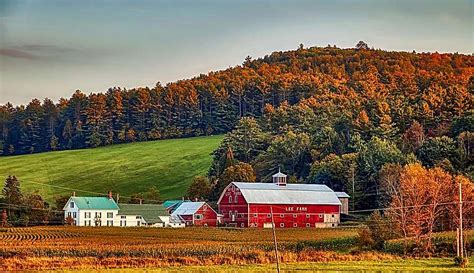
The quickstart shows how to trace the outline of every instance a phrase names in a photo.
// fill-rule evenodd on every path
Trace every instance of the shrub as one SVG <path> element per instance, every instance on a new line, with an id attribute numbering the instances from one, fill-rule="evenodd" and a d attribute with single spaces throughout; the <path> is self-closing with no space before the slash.
<path id="1" fill-rule="evenodd" d="M 463 268 L 467 266 L 468 264 L 468 259 L 465 257 L 456 256 L 454 259 L 454 261 L 455 265 L 460 267 Z"/>

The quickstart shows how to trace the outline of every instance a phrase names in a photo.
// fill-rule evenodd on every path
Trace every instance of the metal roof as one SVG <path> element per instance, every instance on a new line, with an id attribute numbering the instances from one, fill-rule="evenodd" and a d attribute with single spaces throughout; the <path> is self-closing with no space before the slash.
<path id="1" fill-rule="evenodd" d="M 350 196 L 345 192 L 335 192 L 335 194 L 336 194 L 338 198 L 350 198 Z"/>
<path id="2" fill-rule="evenodd" d="M 118 204 L 120 209 L 118 215 L 133 215 L 140 216 L 149 224 L 162 223 L 162 220 L 158 217 L 163 216 L 169 216 L 168 212 L 162 205 L 152 204 Z"/>
<path id="3" fill-rule="evenodd" d="M 205 204 L 205 202 L 184 202 L 170 215 L 174 216 L 181 215 L 193 215 L 201 206 Z"/>
<path id="4" fill-rule="evenodd" d="M 74 202 L 76 206 L 80 209 L 101 210 L 118 210 L 119 208 L 114 200 L 115 199 L 110 199 L 107 197 L 78 197 L 72 196 L 69 200 L 66 205 L 67 205 L 72 201 Z M 65 206 L 64 210 L 67 207 Z"/>
<path id="5" fill-rule="evenodd" d="M 279 172 L 271 176 L 274 177 L 287 177 L 287 175 L 283 173 L 282 174 L 279 170 Z"/>
<path id="6" fill-rule="evenodd" d="M 234 185 L 239 188 L 247 203 L 260 204 L 308 204 L 341 205 L 341 203 L 334 191 L 325 185 L 317 184 L 287 184 L 284 186 L 272 183 L 259 183 L 237 182 L 233 182 Z"/>

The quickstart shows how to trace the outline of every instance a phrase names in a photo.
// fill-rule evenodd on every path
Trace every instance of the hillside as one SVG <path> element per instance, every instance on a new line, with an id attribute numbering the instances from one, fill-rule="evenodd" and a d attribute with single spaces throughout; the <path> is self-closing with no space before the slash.
<path id="1" fill-rule="evenodd" d="M 255 60 L 248 57 L 242 65 L 196 77 L 167 84 L 133 89 L 111 88 L 105 92 L 88 94 L 91 90 L 77 91 L 68 99 L 61 99 L 56 103 L 48 99 L 41 100 L 33 99 L 27 106 L 0 105 L 0 154 L 5 155 L 34 153 L 55 150 L 63 150 L 101 146 L 119 143 L 218 134 L 229 132 L 241 117 L 248 116 L 259 117 L 267 110 L 287 102 L 290 106 L 303 102 L 318 113 L 351 121 L 357 118 L 363 132 L 367 133 L 366 125 L 375 128 L 393 127 L 395 134 L 408 128 L 413 120 L 417 120 L 429 131 L 435 134 L 443 130 L 442 126 L 472 107 L 473 70 L 474 56 L 454 54 L 391 52 L 381 50 L 355 49 L 342 49 L 330 47 L 301 47 L 296 50 L 276 52 Z"/>
<path id="2" fill-rule="evenodd" d="M 9 175 L 17 175 L 24 191 L 38 190 L 46 199 L 51 201 L 54 196 L 60 194 L 70 194 L 74 188 L 77 194 L 94 194 L 89 192 L 106 193 L 109 189 L 124 196 L 129 196 L 134 193 L 146 191 L 150 186 L 155 185 L 160 190 L 162 198 L 178 198 L 182 196 L 194 176 L 206 173 L 211 161 L 210 154 L 218 145 L 223 136 L 201 137 L 123 144 L 91 149 L 52 152 L 0 158 L 0 177 L 4 178 Z"/>

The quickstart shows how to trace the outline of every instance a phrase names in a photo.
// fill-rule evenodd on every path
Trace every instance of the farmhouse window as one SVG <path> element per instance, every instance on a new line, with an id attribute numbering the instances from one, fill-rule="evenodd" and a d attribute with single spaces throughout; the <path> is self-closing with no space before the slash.
<path id="1" fill-rule="evenodd" d="M 73 212 L 73 218 L 77 218 L 77 213 L 75 212 Z"/>
<path id="2" fill-rule="evenodd" d="M 101 218 L 102 213 L 100 212 L 95 212 L 95 218 Z"/>
<path id="3" fill-rule="evenodd" d="M 121 216 L 121 219 L 126 219 L 126 216 Z"/>
<path id="4" fill-rule="evenodd" d="M 68 212 L 67 216 L 68 214 L 68 218 L 70 218 L 72 214 L 70 213 L 72 212 Z"/>
<path id="5" fill-rule="evenodd" d="M 107 226 L 113 226 L 113 221 L 112 220 L 108 220 L 107 222 Z"/>
<path id="6" fill-rule="evenodd" d="M 107 218 L 113 218 L 113 212 L 108 212 L 107 214 Z"/>
<path id="7" fill-rule="evenodd" d="M 75 206 L 74 202 L 70 202 L 70 208 L 74 208 Z"/>
<path id="8" fill-rule="evenodd" d="M 283 227 L 285 226 L 284 223 L 280 223 L 280 227 L 284 228 Z"/>
<path id="9" fill-rule="evenodd" d="M 195 217 L 196 220 L 202 220 L 203 219 L 203 215 L 201 214 L 196 214 Z"/>
<path id="10" fill-rule="evenodd" d="M 85 226 L 91 226 L 91 220 L 87 220 L 86 222 L 85 220 Z"/>
<path id="11" fill-rule="evenodd" d="M 141 219 L 141 216 L 136 216 L 136 219 Z"/>
<path id="12" fill-rule="evenodd" d="M 91 218 L 91 212 L 85 212 L 84 214 L 85 218 Z"/>

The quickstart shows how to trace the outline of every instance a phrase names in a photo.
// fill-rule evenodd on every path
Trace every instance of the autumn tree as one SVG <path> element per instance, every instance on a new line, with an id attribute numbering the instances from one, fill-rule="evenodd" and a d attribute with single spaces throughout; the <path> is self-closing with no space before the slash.
<path id="1" fill-rule="evenodd" d="M 196 199 L 200 200 L 204 200 L 210 193 L 211 189 L 211 185 L 207 177 L 203 176 L 196 176 L 191 184 L 188 188 L 187 193 L 187 197 L 188 197 L 192 200 Z"/>
<path id="2" fill-rule="evenodd" d="M 255 182 L 256 178 L 256 175 L 252 165 L 244 162 L 240 162 L 236 164 L 225 169 L 219 179 L 218 185 L 219 193 L 223 191 L 226 186 L 233 182 Z"/>
<path id="3" fill-rule="evenodd" d="M 403 168 L 400 174 L 399 181 L 386 181 L 389 182 L 386 188 L 390 193 L 391 198 L 389 214 L 398 229 L 403 235 L 405 239 L 405 249 L 407 246 L 407 241 L 409 237 L 413 237 L 416 245 L 421 246 L 423 252 L 432 252 L 432 235 L 435 230 L 437 222 L 443 214 L 452 198 L 450 190 L 454 185 L 454 180 L 452 176 L 440 168 L 426 169 L 419 164 L 409 164 Z"/>

